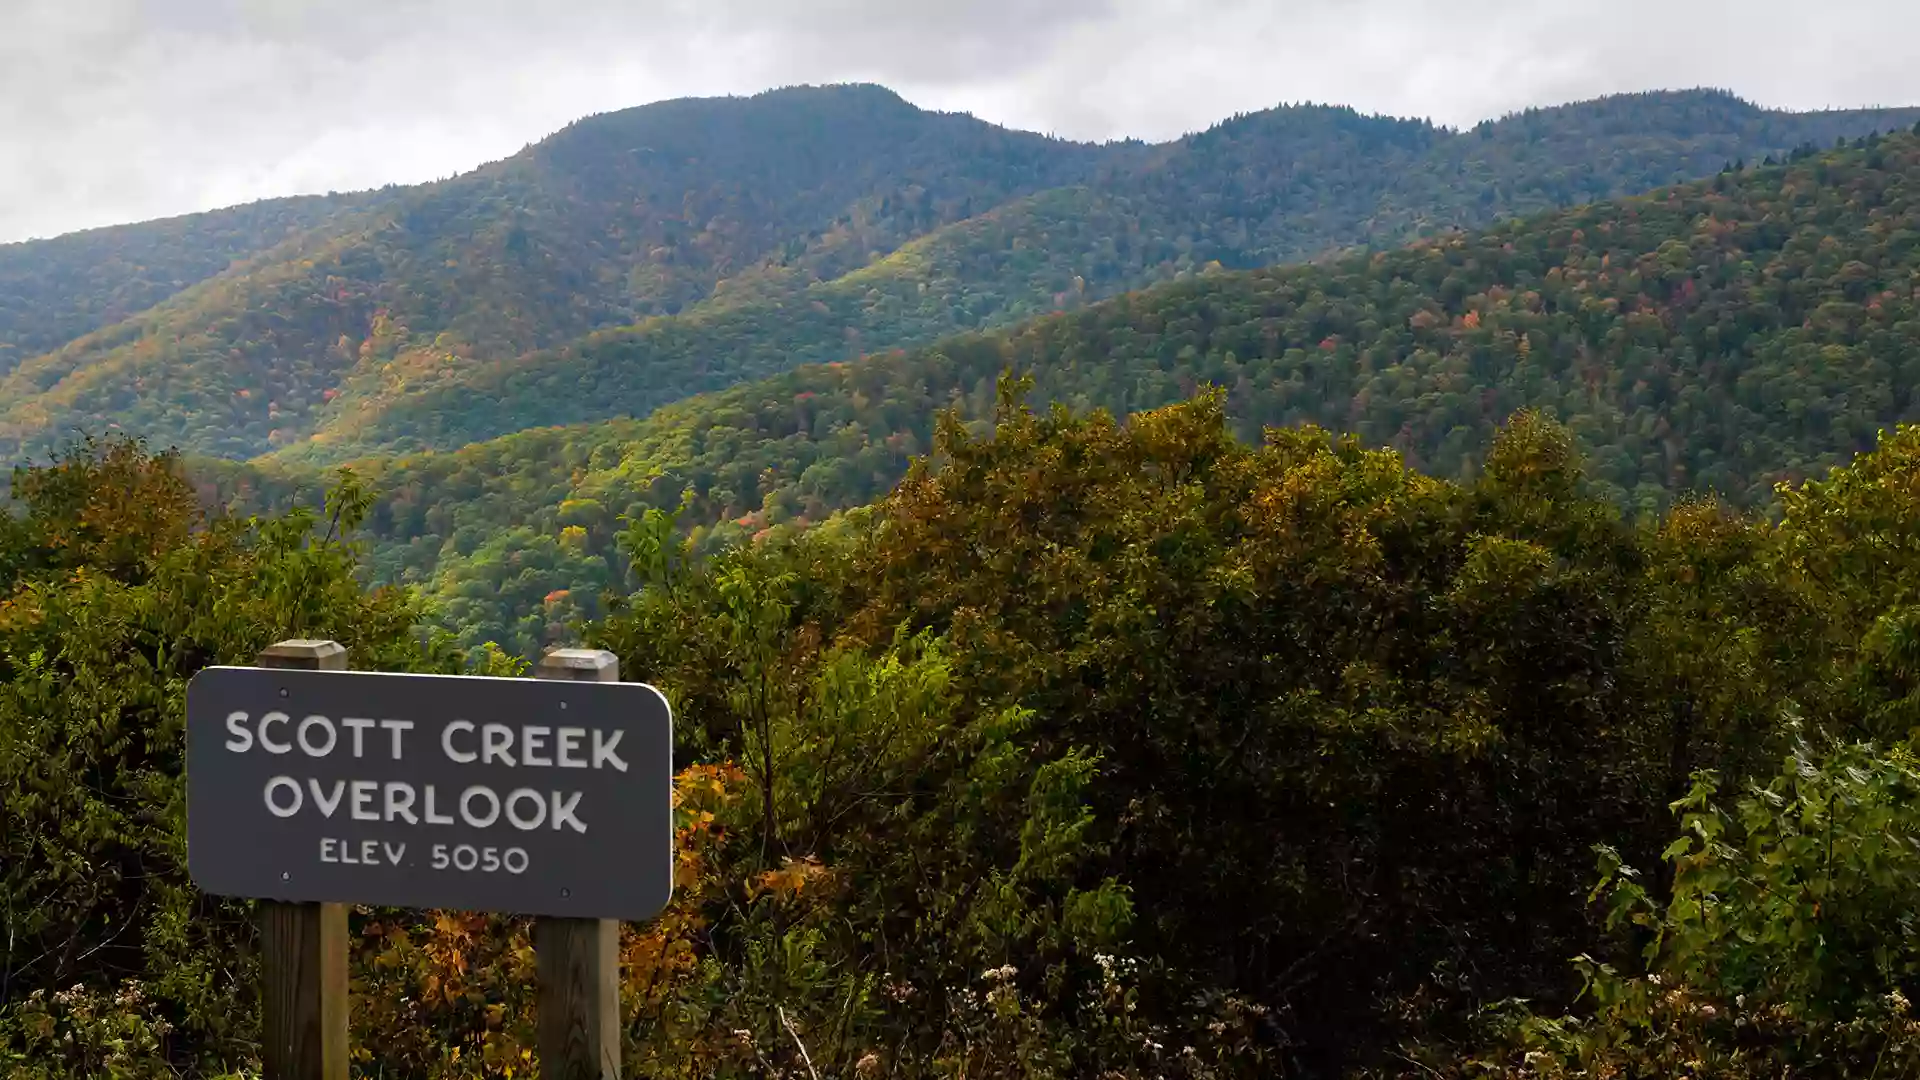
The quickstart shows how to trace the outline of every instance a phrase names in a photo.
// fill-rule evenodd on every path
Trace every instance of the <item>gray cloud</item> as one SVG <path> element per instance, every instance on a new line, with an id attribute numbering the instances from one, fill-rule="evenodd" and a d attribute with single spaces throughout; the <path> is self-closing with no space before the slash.
<path id="1" fill-rule="evenodd" d="M 969 4 L 889 0 L 250 0 L 0 0 L 0 241 L 197 210 L 273 195 L 436 179 L 511 153 L 578 116 L 680 95 L 744 93 L 795 82 L 882 81 L 925 107 L 968 111 L 997 122 L 1079 138 L 1167 138 L 1282 101 L 1315 100 L 1462 125 L 1518 108 L 1631 89 L 1723 85 L 1765 104 L 1795 108 L 1920 103 L 1920 71 L 1909 62 L 1920 10 L 1911 0 L 1830 0 L 1816 7 L 1784 0 L 1620 0 L 1602 7 L 1570 0 L 978 0 Z"/>

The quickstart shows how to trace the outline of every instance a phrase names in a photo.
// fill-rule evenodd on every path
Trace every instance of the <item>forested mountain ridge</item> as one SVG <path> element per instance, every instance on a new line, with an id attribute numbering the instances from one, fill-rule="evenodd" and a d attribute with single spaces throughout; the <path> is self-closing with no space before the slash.
<path id="1" fill-rule="evenodd" d="M 212 211 L 128 225 L 90 229 L 45 240 L 0 244 L 0 375 L 12 370 L 21 360 L 52 350 L 93 331 L 125 320 L 298 234 L 375 205 L 392 194 L 392 190 L 273 199 Z"/>
<path id="2" fill-rule="evenodd" d="M 798 295 L 738 288 L 720 311 L 697 310 L 549 350 L 447 371 L 448 379 L 403 393 L 347 402 L 310 443 L 295 444 L 283 457 L 324 462 L 382 450 L 447 449 L 528 427 L 645 414 L 670 401 L 804 363 L 844 360 L 1082 304 L 1159 281 L 1390 246 L 1426 233 L 1636 192 L 1709 174 L 1727 164 L 1914 123 L 1920 110 L 1808 114 L 1775 113 L 1715 91 L 1632 94 L 1523 113 L 1463 133 L 1326 106 L 1283 107 L 1231 119 L 1197 135 L 1155 148 L 1134 168 L 1111 168 L 1086 185 L 1041 193 L 936 232 L 843 279 L 815 281 Z"/>
<path id="3" fill-rule="evenodd" d="M 313 231 L 275 256 L 204 282 L 149 311 L 24 362 L 0 384 L 0 448 L 15 457 L 55 447 L 77 427 L 119 427 L 199 453 L 242 458 L 273 451 L 321 462 L 394 449 L 447 448 L 531 426 L 646 413 L 670 400 L 814 361 L 848 359 L 1093 301 L 1155 281 L 1396 243 L 1413 236 L 1706 174 L 1726 163 L 1912 123 L 1911 110 L 1775 113 L 1714 91 L 1632 95 L 1521 113 L 1463 133 L 1326 106 L 1282 108 L 1235 118 L 1173 144 L 1086 146 L 1009 131 L 965 117 L 924 113 L 877 86 L 786 89 L 745 99 L 675 101 L 587 119 L 513 157 L 452 180 L 400 191 L 369 215 Z"/>
<path id="4" fill-rule="evenodd" d="M 963 116 L 923 112 L 879 87 L 796 88 L 750 98 L 673 101 L 585 119 L 513 157 L 448 181 L 403 190 L 370 217 L 306 235 L 278 261 L 212 279 L 134 320 L 26 361 L 0 387 L 0 441 L 19 452 L 56 444 L 61 424 L 112 425 L 209 453 L 245 458 L 307 435 L 329 400 L 358 380 L 393 389 L 481 356 L 509 356 L 697 302 L 722 279 L 755 270 L 773 276 L 838 272 L 927 229 L 1018 195 L 1086 178 L 1103 150 L 1003 129 Z"/>
<path id="5" fill-rule="evenodd" d="M 931 347 L 806 368 L 663 407 L 645 419 L 527 431 L 452 452 L 356 462 L 381 496 L 370 517 L 372 569 L 385 580 L 421 582 L 441 602 L 441 617 L 475 641 L 493 637 L 524 651 L 565 633 L 566 620 L 594 611 L 601 588 L 623 583 L 616 546 L 623 521 L 692 496 L 682 520 L 703 547 L 817 521 L 885 493 L 930 444 L 936 412 L 952 405 L 974 421 L 990 415 L 999 373 L 1010 368 L 1034 379 L 1034 399 L 1125 414 L 1183 399 L 1212 383 L 1243 438 L 1258 440 L 1262 427 L 1316 423 L 1394 449 L 1437 476 L 1472 477 L 1497 422 L 1517 408 L 1536 408 L 1565 422 L 1589 457 L 1588 484 L 1617 505 L 1652 513 L 1687 491 L 1710 492 L 1749 508 L 1766 504 L 1776 483 L 1816 475 L 1870 445 L 1881 428 L 1920 415 L 1920 138 L 1909 133 L 1621 200 L 1592 204 L 1321 265 L 1229 272 L 1159 286 L 997 332 L 960 335 Z M 204 467 L 201 475 L 247 505 L 282 505 L 318 488 L 322 474 L 302 467 Z"/>

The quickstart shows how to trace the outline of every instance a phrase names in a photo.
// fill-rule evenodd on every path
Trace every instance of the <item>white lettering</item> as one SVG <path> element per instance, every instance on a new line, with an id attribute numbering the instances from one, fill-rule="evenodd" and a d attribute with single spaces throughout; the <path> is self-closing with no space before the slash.
<path id="1" fill-rule="evenodd" d="M 585 768 L 589 765 L 588 761 L 578 756 L 582 741 L 586 736 L 586 729 L 579 727 L 561 727 L 557 729 L 558 747 L 558 766 L 569 768 Z"/>
<path id="2" fill-rule="evenodd" d="M 313 715 L 304 719 L 297 728 L 296 737 L 303 751 L 310 757 L 324 757 L 330 755 L 337 743 L 337 732 L 328 717 Z M 318 749 L 309 744 L 308 731 L 317 726 L 323 728 L 326 734 L 326 742 L 324 748 Z"/>
<path id="3" fill-rule="evenodd" d="M 501 808 L 498 796 L 489 788 L 481 786 L 473 786 L 466 789 L 462 794 L 459 801 L 459 811 L 462 818 L 469 826 L 476 828 L 485 828 L 491 826 L 499 817 Z M 483 819 L 478 819 L 470 809 L 469 804 L 478 796 L 484 796 L 490 807 L 488 815 Z"/>
<path id="4" fill-rule="evenodd" d="M 446 757 L 457 763 L 472 763 L 478 755 L 472 751 L 459 751 L 454 748 L 452 738 L 456 731 L 474 731 L 474 725 L 469 721 L 462 719 L 449 723 L 442 731 L 442 745 Z"/>
<path id="5" fill-rule="evenodd" d="M 411 824 L 419 824 L 412 806 L 415 796 L 415 791 L 411 784 L 403 782 L 387 782 L 384 787 L 384 816 L 387 821 L 402 819 Z"/>
<path id="6" fill-rule="evenodd" d="M 354 780 L 351 785 L 353 800 L 350 814 L 354 820 L 369 821 L 379 821 L 381 816 L 373 808 L 373 800 L 380 787 L 379 782 L 368 780 Z"/>
<path id="7" fill-rule="evenodd" d="M 628 767 L 626 763 L 614 753 L 624 734 L 623 730 L 617 729 L 612 732 L 611 738 L 603 739 L 604 731 L 596 727 L 593 731 L 592 746 L 592 762 L 595 769 L 601 768 L 604 762 L 624 773 Z"/>
<path id="8" fill-rule="evenodd" d="M 549 767 L 553 765 L 552 758 L 535 756 L 543 752 L 543 748 L 552 731 L 546 726 L 526 725 L 521 728 L 521 763 L 526 766 Z"/>
<path id="9" fill-rule="evenodd" d="M 278 755 L 289 753 L 293 744 L 286 742 L 274 743 L 267 738 L 267 727 L 271 724 L 288 722 L 290 718 L 286 713 L 276 711 L 268 713 L 263 717 L 258 726 L 258 738 L 261 746 L 271 753 Z"/>
<path id="10" fill-rule="evenodd" d="M 366 730 L 374 725 L 374 721 L 369 718 L 359 718 L 348 717 L 342 718 L 341 723 L 351 730 L 353 743 L 353 757 L 362 758 L 364 751 L 364 735 Z"/>
<path id="11" fill-rule="evenodd" d="M 393 760 L 398 761 L 403 760 L 403 733 L 414 728 L 414 723 L 410 720 L 398 720 L 389 719 L 380 721 L 380 728 L 391 732 L 391 754 Z"/>
<path id="12" fill-rule="evenodd" d="M 331 819 L 344 808 L 349 819 L 358 822 L 396 822 L 411 825 L 464 825 L 481 830 L 505 823 L 522 832 L 549 830 L 587 834 L 588 826 L 580 814 L 585 793 L 521 787 L 505 792 L 482 783 L 463 788 L 457 800 L 457 815 L 442 812 L 439 790 L 432 784 L 418 786 L 406 781 L 296 779 L 278 775 L 265 783 L 262 799 L 275 818 L 294 818 L 310 804 L 325 818 Z M 360 855 L 356 840 L 340 839 L 339 860 L 346 863 L 379 862 L 378 858 Z M 385 861 L 399 865 L 390 854 Z M 394 850 L 405 850 L 404 842 Z"/>
<path id="13" fill-rule="evenodd" d="M 229 752 L 244 753 L 251 749 L 253 742 L 252 732 L 245 727 L 249 714 L 243 711 L 237 711 L 230 714 L 226 721 L 227 729 L 233 737 L 226 742 L 225 747 Z"/>
<path id="14" fill-rule="evenodd" d="M 382 842 L 382 846 L 390 865 L 399 866 L 405 854 L 406 846 L 405 842 L 397 844 Z"/>
<path id="15" fill-rule="evenodd" d="M 455 820 L 452 816 L 439 813 L 436 809 L 436 788 L 432 785 L 427 785 L 425 789 L 425 807 L 424 818 L 427 824 L 436 825 L 447 825 L 454 824 Z"/>
<path id="16" fill-rule="evenodd" d="M 303 800 L 299 785 L 289 776 L 276 776 L 266 783 L 263 795 L 267 807 L 276 817 L 285 818 L 291 817 L 300 810 Z M 274 798 L 275 790 L 287 790 L 292 792 L 292 803 L 284 807 Z"/>
<path id="17" fill-rule="evenodd" d="M 357 862 L 361 865 L 368 865 L 377 861 L 379 852 L 379 841 L 368 839 L 361 842 L 360 858 Z"/>
<path id="18" fill-rule="evenodd" d="M 310 790 L 324 817 L 330 818 L 332 814 L 339 806 L 345 792 L 345 780 L 335 780 L 330 798 L 323 792 L 317 779 L 310 778 L 308 782 Z"/>
<path id="19" fill-rule="evenodd" d="M 503 848 L 483 847 L 461 844 L 450 848 L 445 844 L 436 843 L 430 848 L 430 866 L 436 870 L 454 869 L 464 871 L 498 872 L 503 869 L 512 874 L 523 874 L 530 866 L 530 859 L 525 849 L 514 847 Z"/>
<path id="20" fill-rule="evenodd" d="M 576 791 L 567 794 L 564 800 L 560 792 L 550 792 L 552 805 L 550 817 L 553 829 L 557 831 L 565 824 L 578 833 L 585 833 L 588 829 L 575 813 L 583 793 Z"/>
<path id="21" fill-rule="evenodd" d="M 513 791 L 508 795 L 506 802 L 506 813 L 509 820 L 515 827 L 523 831 L 529 831 L 539 828 L 546 818 L 547 803 L 538 792 L 530 788 L 521 788 Z M 531 800 L 534 810 L 532 816 L 524 817 L 515 810 L 525 800 Z"/>
<path id="22" fill-rule="evenodd" d="M 336 863 L 340 861 L 337 849 L 338 841 L 333 838 L 322 838 L 320 842 L 320 861 L 327 863 Z"/>
<path id="23" fill-rule="evenodd" d="M 511 751 L 513 740 L 512 730 L 504 724 L 488 723 L 482 727 L 482 740 L 483 744 L 482 757 L 483 764 L 492 764 L 497 759 L 507 767 L 514 767 L 516 763 Z"/>

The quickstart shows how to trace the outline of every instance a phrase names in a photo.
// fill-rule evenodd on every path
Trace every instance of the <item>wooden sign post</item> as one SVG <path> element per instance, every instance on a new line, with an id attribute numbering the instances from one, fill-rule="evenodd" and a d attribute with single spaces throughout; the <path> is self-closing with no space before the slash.
<path id="1" fill-rule="evenodd" d="M 620 1072 L 619 923 L 614 919 L 537 917 L 533 930 L 537 980 L 537 1042 L 543 1080 L 618 1080 Z M 544 679 L 601 682 L 619 682 L 618 658 L 605 650 L 561 649 L 547 653 L 536 668 L 536 677 Z"/>
<path id="2" fill-rule="evenodd" d="M 348 998 L 346 917 L 344 904 L 264 900 L 257 905 L 261 945 L 262 1057 L 264 1080 L 348 1080 Z M 322 671 L 345 671 L 348 651 L 331 640 L 289 640 L 267 647 L 255 661 L 262 668 Z"/>
<path id="3" fill-rule="evenodd" d="M 187 868 L 196 885 L 208 894 L 259 899 L 263 949 L 263 1055 L 267 1080 L 347 1080 L 346 904 L 532 915 L 538 960 L 538 1046 L 546 1080 L 616 1080 L 619 1074 L 618 922 L 651 919 L 671 900 L 674 861 L 672 715 L 664 695 L 650 685 L 619 682 L 617 659 L 601 651 L 560 650 L 543 659 L 537 679 L 347 671 L 345 649 L 332 641 L 288 641 L 265 650 L 254 667 L 208 667 L 195 675 L 187 692 Z"/>

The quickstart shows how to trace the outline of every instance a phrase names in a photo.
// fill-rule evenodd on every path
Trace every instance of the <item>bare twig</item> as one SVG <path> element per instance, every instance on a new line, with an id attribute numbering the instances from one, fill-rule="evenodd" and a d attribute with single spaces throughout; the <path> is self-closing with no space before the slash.
<path id="1" fill-rule="evenodd" d="M 1390 1051 L 1392 1055 L 1413 1065 L 1429 1075 L 1439 1080 L 1442 1075 L 1429 1066 L 1404 1053 L 1397 1051 Z"/>
<path id="2" fill-rule="evenodd" d="M 811 1060 L 807 1049 L 795 1028 L 785 1013 L 783 1006 L 776 1005 L 776 1012 L 781 1022 L 795 1042 L 812 1080 L 819 1080 L 819 1076 Z"/>

